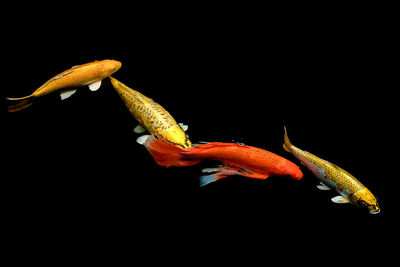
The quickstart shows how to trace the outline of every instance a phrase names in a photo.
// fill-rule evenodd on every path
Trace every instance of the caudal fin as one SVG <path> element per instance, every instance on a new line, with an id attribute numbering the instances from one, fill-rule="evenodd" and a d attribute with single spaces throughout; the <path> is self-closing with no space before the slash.
<path id="1" fill-rule="evenodd" d="M 176 166 L 181 167 L 192 166 L 197 164 L 201 162 L 202 160 L 192 158 L 183 154 L 184 149 L 174 145 L 165 140 L 160 137 L 150 136 L 144 144 L 147 149 L 150 153 L 159 166 L 168 167 Z"/>
<path id="2" fill-rule="evenodd" d="M 292 146 L 292 145 L 289 139 L 287 134 L 287 130 L 285 126 L 284 128 L 285 132 L 284 139 L 284 143 L 283 147 L 287 152 L 291 152 L 290 150 Z"/>
<path id="3" fill-rule="evenodd" d="M 20 111 L 29 107 L 34 103 L 32 102 L 33 98 L 32 96 L 26 96 L 28 97 L 18 98 L 6 98 L 7 101 L 8 99 L 9 104 L 8 108 L 8 112 L 16 112 Z"/>

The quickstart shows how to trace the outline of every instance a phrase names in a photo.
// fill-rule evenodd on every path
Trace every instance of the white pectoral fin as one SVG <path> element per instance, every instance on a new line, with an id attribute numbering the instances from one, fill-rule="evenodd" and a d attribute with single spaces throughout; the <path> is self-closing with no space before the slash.
<path id="1" fill-rule="evenodd" d="M 336 197 L 335 197 L 331 199 L 332 201 L 333 202 L 339 204 L 343 204 L 351 202 L 346 198 L 342 196 L 338 196 Z"/>
<path id="2" fill-rule="evenodd" d="M 140 145 L 144 145 L 148 139 L 149 137 L 150 139 L 151 135 L 145 135 L 143 136 L 142 136 L 137 139 L 137 143 L 142 144 Z"/>
<path id="3" fill-rule="evenodd" d="M 102 81 L 98 81 L 98 82 L 93 83 L 89 85 L 89 89 L 94 92 L 95 91 L 99 90 L 102 84 Z"/>
<path id="4" fill-rule="evenodd" d="M 319 190 L 326 191 L 331 190 L 331 188 L 330 188 L 326 185 L 321 182 L 319 186 L 318 184 L 317 187 Z"/>
<path id="5" fill-rule="evenodd" d="M 61 92 L 60 97 L 61 95 L 61 100 L 65 100 L 69 98 L 76 93 L 77 89 L 70 89 L 72 90 L 68 90 Z"/>
<path id="6" fill-rule="evenodd" d="M 182 123 L 179 123 L 180 127 L 186 132 L 189 128 L 189 126 Z"/>
<path id="7" fill-rule="evenodd" d="M 143 126 L 139 125 L 134 129 L 134 133 L 141 134 L 145 132 L 146 132 L 146 130 Z"/>

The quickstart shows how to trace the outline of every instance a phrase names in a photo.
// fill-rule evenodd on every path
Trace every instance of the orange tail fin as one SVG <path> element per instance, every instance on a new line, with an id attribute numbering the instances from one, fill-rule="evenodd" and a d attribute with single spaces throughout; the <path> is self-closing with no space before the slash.
<path id="1" fill-rule="evenodd" d="M 173 166 L 183 167 L 196 165 L 202 161 L 201 159 L 194 159 L 184 155 L 181 153 L 185 150 L 170 143 L 169 142 L 155 136 L 149 137 L 144 145 L 157 163 L 159 165 L 167 168 Z"/>
<path id="2" fill-rule="evenodd" d="M 25 109 L 29 107 L 33 104 L 32 101 L 33 97 L 31 96 L 27 96 L 29 97 L 17 98 L 5 98 L 9 101 L 11 101 L 12 105 L 8 106 L 8 112 L 17 112 L 21 110 Z M 15 101 L 15 105 L 14 103 Z"/>

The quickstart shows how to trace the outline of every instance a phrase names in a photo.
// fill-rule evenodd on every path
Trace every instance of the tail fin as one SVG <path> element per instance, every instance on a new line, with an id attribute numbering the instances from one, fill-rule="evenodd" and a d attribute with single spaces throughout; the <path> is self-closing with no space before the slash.
<path id="1" fill-rule="evenodd" d="M 192 166 L 197 164 L 201 162 L 202 160 L 190 158 L 189 156 L 185 156 L 182 152 L 186 150 L 174 145 L 163 139 L 155 136 L 149 137 L 144 145 L 150 153 L 158 165 L 165 167 L 177 166 L 180 167 Z"/>
<path id="2" fill-rule="evenodd" d="M 6 98 L 10 103 L 11 105 L 8 106 L 8 112 L 16 112 L 20 111 L 29 107 L 34 103 L 32 103 L 33 97 L 31 96 L 26 96 L 28 97 L 18 98 Z"/>
<path id="3" fill-rule="evenodd" d="M 284 143 L 283 147 L 287 152 L 291 152 L 290 150 L 292 146 L 292 145 L 288 137 L 287 132 L 286 125 L 284 128 L 285 132 L 284 139 Z"/>

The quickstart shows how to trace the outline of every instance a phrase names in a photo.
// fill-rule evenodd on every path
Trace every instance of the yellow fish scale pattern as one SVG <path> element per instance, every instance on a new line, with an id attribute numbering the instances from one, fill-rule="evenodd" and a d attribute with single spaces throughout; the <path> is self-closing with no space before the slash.
<path id="1" fill-rule="evenodd" d="M 348 196 L 357 192 L 365 188 L 365 186 L 349 173 L 341 168 L 308 152 L 299 149 L 293 146 L 292 148 L 299 159 L 325 184 L 332 187 L 342 194 Z"/>
<path id="2" fill-rule="evenodd" d="M 192 145 L 188 137 L 184 131 L 170 114 L 160 105 L 150 98 L 132 89 L 118 81 L 114 78 L 110 77 L 113 85 L 116 90 L 125 103 L 130 112 L 140 124 L 146 128 L 151 134 L 158 134 L 170 142 L 183 148 L 190 148 Z"/>

